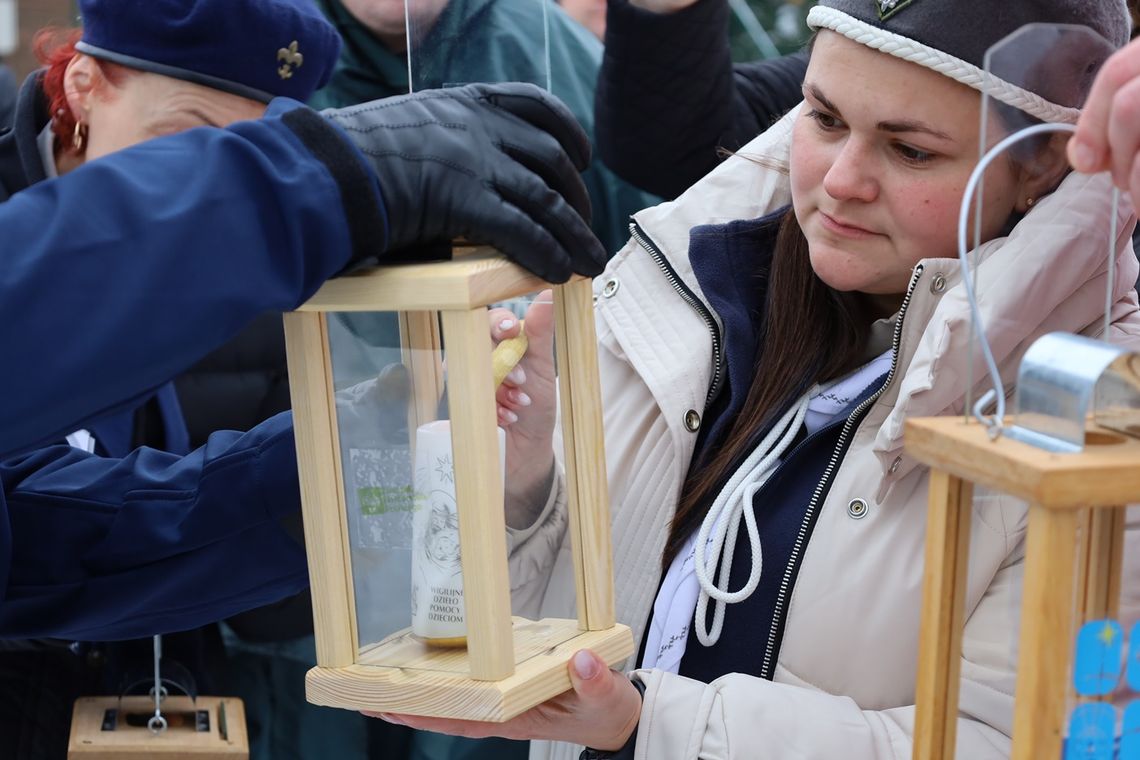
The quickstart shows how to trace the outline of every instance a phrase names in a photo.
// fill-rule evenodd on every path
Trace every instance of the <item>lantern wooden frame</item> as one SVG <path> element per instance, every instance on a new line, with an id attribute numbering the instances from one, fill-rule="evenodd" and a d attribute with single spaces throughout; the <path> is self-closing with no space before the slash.
<path id="1" fill-rule="evenodd" d="M 170 696 L 163 700 L 163 710 L 167 716 L 205 712 L 209 717 L 209 731 L 197 732 L 193 726 L 173 725 L 156 735 L 146 726 L 130 726 L 124 717 L 129 713 L 148 715 L 154 713 L 154 699 L 150 696 L 133 695 L 120 697 L 80 697 L 74 704 L 68 747 L 68 760 L 234 760 L 246 760 L 250 757 L 243 701 L 236 698 Z M 109 710 L 117 710 L 117 720 L 112 721 L 115 730 L 108 730 L 104 724 Z"/>
<path id="2" fill-rule="evenodd" d="M 284 315 L 316 636 L 317 664 L 306 676 L 308 701 L 327 706 L 500 722 L 571 688 L 566 665 L 576 650 L 590 648 L 612 666 L 630 657 L 634 648 L 629 628 L 615 623 L 611 544 L 591 280 L 580 277 L 553 287 L 569 525 L 577 590 L 577 620 L 512 621 L 501 475 L 494 439 L 497 422 L 492 398 L 491 341 L 485 306 L 552 286 L 488 249 L 475 249 L 448 261 L 387 266 L 331 280 L 297 311 Z M 399 311 L 403 347 L 438 349 L 446 341 L 453 443 L 468 640 L 467 651 L 439 650 L 423 660 L 398 667 L 379 665 L 392 639 L 360 651 L 325 313 L 346 311 Z M 428 383 L 443 391 L 442 371 L 437 363 L 409 353 L 413 383 Z M 434 419 L 435 409 L 424 403 L 408 412 L 416 424 Z M 468 677 L 425 666 L 468 664 Z"/>
<path id="3" fill-rule="evenodd" d="M 1125 505 L 1140 501 L 1140 442 L 1089 422 L 1084 452 L 1053 453 L 1004 437 L 992 441 L 983 425 L 958 418 L 909 419 L 905 431 L 906 451 L 931 469 L 916 702 L 914 758 L 918 760 L 952 760 L 955 756 L 961 648 L 974 482 L 1029 502 L 1029 510 L 1015 705 L 1012 759 L 1061 758 L 1066 705 L 1077 619 L 1115 618 L 1119 601 L 1124 545 Z"/>

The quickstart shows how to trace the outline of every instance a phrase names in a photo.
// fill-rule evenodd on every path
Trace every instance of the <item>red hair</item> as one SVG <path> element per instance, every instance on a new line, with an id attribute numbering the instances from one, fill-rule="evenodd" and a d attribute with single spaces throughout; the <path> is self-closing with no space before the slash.
<path id="1" fill-rule="evenodd" d="M 56 27 L 47 27 L 36 33 L 33 42 L 33 49 L 37 58 L 45 68 L 41 81 L 41 87 L 47 101 L 53 132 L 65 150 L 72 150 L 72 141 L 77 122 L 68 103 L 64 85 L 65 74 L 68 66 L 79 53 L 75 48 L 82 36 L 82 30 Z M 103 74 L 111 84 L 119 85 L 131 70 L 116 64 L 95 59 Z"/>

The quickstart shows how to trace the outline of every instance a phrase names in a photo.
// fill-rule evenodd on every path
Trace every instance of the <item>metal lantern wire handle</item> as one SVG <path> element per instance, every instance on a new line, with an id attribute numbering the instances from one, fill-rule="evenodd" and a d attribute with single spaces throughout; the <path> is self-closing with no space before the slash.
<path id="1" fill-rule="evenodd" d="M 962 276 L 971 312 L 972 329 L 981 346 L 983 356 L 993 386 L 972 405 L 973 416 L 986 427 L 991 438 L 995 439 L 1002 434 L 1005 411 L 1005 398 L 1004 385 L 983 326 L 968 258 L 967 227 L 971 203 L 989 165 L 999 156 L 1014 145 L 1033 136 L 1049 133 L 1076 133 L 1075 125 L 1060 123 L 1037 124 L 1016 132 L 1002 140 L 985 154 L 971 175 L 965 190 L 960 210 L 958 230 L 959 257 L 962 269 Z M 1105 305 L 1104 340 L 1108 342 L 1108 332 L 1115 275 L 1115 245 L 1117 231 L 1120 190 L 1114 189 L 1109 249 L 1107 287 Z M 994 414 L 988 417 L 983 412 L 990 403 L 996 403 Z"/>

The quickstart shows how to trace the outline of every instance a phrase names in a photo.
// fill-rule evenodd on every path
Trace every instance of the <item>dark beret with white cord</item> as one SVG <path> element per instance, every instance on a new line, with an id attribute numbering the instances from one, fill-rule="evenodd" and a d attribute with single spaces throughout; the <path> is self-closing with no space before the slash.
<path id="1" fill-rule="evenodd" d="M 987 50 L 1030 24 L 1083 26 L 1099 35 L 1094 43 L 1074 41 L 1081 35 L 1054 32 L 1052 38 L 1039 36 L 1038 40 L 1051 39 L 1049 46 L 1068 57 L 1053 68 L 1078 66 L 1095 71 L 1111 51 L 1129 42 L 1132 20 L 1125 0 L 885 0 L 821 0 L 809 14 L 808 23 L 814 30 L 827 29 L 880 51 L 933 69 L 1008 103 L 1044 121 L 1075 121 L 1075 109 L 1084 101 L 1080 93 L 1043 82 L 1044 87 L 1028 87 L 1029 93 L 1017 93 L 1018 86 L 1000 80 L 995 84 L 985 72 Z"/>

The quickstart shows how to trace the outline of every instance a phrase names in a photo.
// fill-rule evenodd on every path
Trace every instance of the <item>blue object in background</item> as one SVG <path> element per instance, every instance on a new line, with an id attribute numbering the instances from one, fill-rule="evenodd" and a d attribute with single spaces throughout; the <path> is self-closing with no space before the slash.
<path id="1" fill-rule="evenodd" d="M 1079 695 L 1088 697 L 1108 694 L 1114 689 L 1119 679 L 1123 646 L 1123 630 L 1118 622 L 1110 620 L 1097 620 L 1085 624 L 1078 633 L 1074 671 L 1074 686 Z"/>
<path id="2" fill-rule="evenodd" d="M 1074 710 L 1070 720 L 1069 735 L 1065 744 L 1064 760 L 1114 760 L 1114 738 L 1116 715 L 1113 706 L 1103 703 L 1082 704 Z"/>
<path id="3" fill-rule="evenodd" d="M 1126 676 L 1127 684 L 1132 691 L 1140 692 L 1140 621 L 1131 628 L 1130 641 L 1130 645 L 1127 663 Z"/>
<path id="4" fill-rule="evenodd" d="M 1134 701 L 1128 705 L 1124 712 L 1123 721 L 1123 727 L 1119 755 L 1119 760 L 1140 760 L 1140 701 Z"/>

